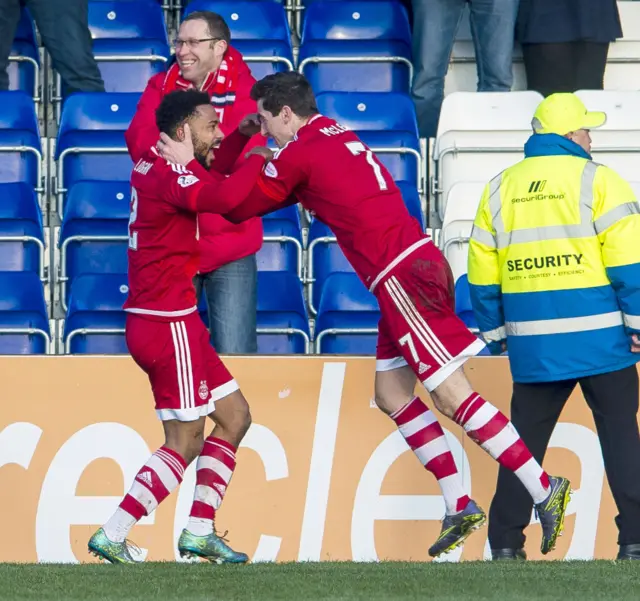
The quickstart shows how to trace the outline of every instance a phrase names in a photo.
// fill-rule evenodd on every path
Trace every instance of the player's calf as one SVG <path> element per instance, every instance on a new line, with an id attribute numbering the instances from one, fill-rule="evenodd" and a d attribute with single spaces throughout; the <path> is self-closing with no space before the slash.
<path id="1" fill-rule="evenodd" d="M 179 540 L 178 549 L 182 557 L 198 556 L 216 563 L 244 563 L 249 560 L 246 554 L 234 551 L 227 543 L 225 538 L 217 534 L 215 528 L 215 516 L 222 503 L 236 466 L 236 449 L 251 425 L 251 417 L 248 404 L 241 392 L 237 391 L 216 402 L 215 411 L 209 416 L 215 421 L 216 425 L 210 436 L 205 441 L 196 465 L 196 486 L 189 520 Z"/>

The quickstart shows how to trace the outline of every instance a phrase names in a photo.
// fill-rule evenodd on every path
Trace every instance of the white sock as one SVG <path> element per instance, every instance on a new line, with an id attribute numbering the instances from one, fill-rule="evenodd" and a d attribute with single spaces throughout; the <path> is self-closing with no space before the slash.
<path id="1" fill-rule="evenodd" d="M 190 517 L 188 522 L 186 528 L 190 533 L 196 536 L 205 536 L 209 535 L 213 533 L 214 527 L 213 521 L 203 518 L 194 517 Z"/>
<path id="2" fill-rule="evenodd" d="M 103 527 L 103 529 L 108 539 L 114 542 L 123 542 L 126 538 L 131 529 L 136 524 L 136 519 L 128 513 L 119 507 L 118 507 L 113 515 Z"/>

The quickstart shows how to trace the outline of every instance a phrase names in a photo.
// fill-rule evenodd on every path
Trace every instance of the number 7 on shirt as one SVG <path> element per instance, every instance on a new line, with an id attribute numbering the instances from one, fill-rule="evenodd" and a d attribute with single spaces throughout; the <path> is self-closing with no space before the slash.
<path id="1" fill-rule="evenodd" d="M 381 191 L 387 190 L 388 186 L 384 178 L 379 164 L 374 156 L 372 151 L 366 148 L 362 142 L 346 142 L 345 145 L 354 156 L 358 156 L 365 152 L 366 161 L 372 168 L 380 189 Z"/>

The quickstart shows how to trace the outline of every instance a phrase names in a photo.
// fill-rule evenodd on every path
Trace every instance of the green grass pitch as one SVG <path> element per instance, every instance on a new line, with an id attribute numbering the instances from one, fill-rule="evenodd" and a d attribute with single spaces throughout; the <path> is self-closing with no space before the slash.
<path id="1" fill-rule="evenodd" d="M 0 564 L 0 600 L 139 601 L 252 601 L 256 600 L 301 601 L 390 601 L 394 600 L 473 601 L 497 600 L 504 601 L 628 601 L 640 599 L 640 562 L 558 562 L 503 563 L 478 562 L 429 564 L 425 563 L 323 563 L 259 564 L 244 566 L 217 566 L 204 564 L 148 563 L 137 566 L 85 565 L 32 565 Z"/>

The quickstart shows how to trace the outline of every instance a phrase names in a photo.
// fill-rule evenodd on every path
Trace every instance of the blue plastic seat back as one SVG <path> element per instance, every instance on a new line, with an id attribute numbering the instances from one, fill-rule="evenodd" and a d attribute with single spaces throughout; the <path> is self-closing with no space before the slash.
<path id="1" fill-rule="evenodd" d="M 259 272 L 258 277 L 258 292 L 257 325 L 258 329 L 275 329 L 292 328 L 300 331 L 309 336 L 308 316 L 305 305 L 302 284 L 295 274 L 284 272 Z M 305 337 L 301 334 L 271 333 L 262 333 L 258 332 L 258 354 L 305 354 Z"/>
<path id="2" fill-rule="evenodd" d="M 291 241 L 280 242 L 265 240 L 257 255 L 258 271 L 285 271 L 296 274 L 298 269 L 298 248 L 295 242 Z M 263 237 L 285 236 L 295 239 L 301 246 L 302 242 L 302 234 L 299 213 L 296 206 L 291 206 L 265 216 L 263 220 Z"/>
<path id="3" fill-rule="evenodd" d="M 242 54 L 245 61 L 249 67 L 253 76 L 256 80 L 260 80 L 266 76 L 274 73 L 293 70 L 293 59 L 292 50 L 289 42 L 274 40 L 237 40 L 233 39 L 233 46 Z"/>
<path id="4" fill-rule="evenodd" d="M 408 92 L 410 88 L 411 34 L 406 10 L 400 3 L 393 1 L 353 1 L 336 2 L 317 1 L 306 7 L 299 60 L 316 93 L 327 90 L 384 92 L 391 91 Z M 384 57 L 404 57 L 405 63 L 395 62 L 374 63 L 363 60 L 346 63 L 306 63 L 307 59 L 314 57 Z"/>
<path id="5" fill-rule="evenodd" d="M 416 185 L 406 182 L 397 182 L 397 183 L 408 211 L 420 224 L 422 230 L 425 231 L 425 217 L 420 196 Z"/>
<path id="6" fill-rule="evenodd" d="M 39 66 L 40 62 L 34 25 L 27 9 L 23 8 L 21 14 L 16 31 L 11 49 L 10 56 L 17 57 L 23 57 L 31 59 Z M 13 60 L 8 63 L 7 73 L 9 80 L 9 90 L 20 90 L 30 95 L 34 94 L 36 79 L 36 69 L 33 63 L 29 60 L 15 61 Z"/>
<path id="7" fill-rule="evenodd" d="M 309 234 L 309 247 L 314 249 L 308 254 L 308 260 L 312 262 L 313 274 L 314 279 L 312 300 L 313 306 L 317 309 L 325 282 L 331 274 L 340 272 L 351 273 L 355 273 L 353 268 L 336 242 L 318 242 L 313 244 L 316 239 L 327 237 L 335 237 L 332 231 L 323 223 L 315 218 L 310 225 Z"/>
<path id="8" fill-rule="evenodd" d="M 63 240 L 74 235 L 126 235 L 130 204 L 130 181 L 81 181 L 72 186 L 68 193 L 65 205 L 61 234 Z"/>
<path id="9" fill-rule="evenodd" d="M 374 41 L 396 41 L 404 43 L 410 48 L 412 39 L 410 26 L 406 9 L 398 2 L 393 0 L 372 2 L 368 0 L 348 0 L 337 2 L 319 0 L 308 5 L 305 11 L 305 21 L 302 33 L 302 44 L 314 40 L 329 40 L 338 41 L 351 40 Z"/>
<path id="10" fill-rule="evenodd" d="M 37 153 L 41 153 L 40 134 L 33 100 L 30 95 L 22 91 L 0 91 L 0 105 L 2 109 L 0 113 L 0 183 L 9 182 L 27 182 L 34 186 L 38 186 L 37 174 L 38 158 Z M 34 150 L 21 152 L 11 149 L 24 146 Z"/>
<path id="11" fill-rule="evenodd" d="M 40 254 L 37 240 L 44 244 L 44 235 L 41 212 L 35 193 L 32 187 L 25 183 L 0 184 L 0 271 L 29 271 L 38 272 L 40 268 Z M 30 237 L 30 239 L 21 241 L 9 241 L 8 237 Z"/>
<path id="12" fill-rule="evenodd" d="M 64 104 L 56 148 L 56 161 L 63 157 L 63 167 L 64 187 L 68 189 L 77 181 L 90 180 L 127 180 L 130 176 L 133 164 L 126 149 L 124 134 L 135 112 L 139 98 L 139 94 L 91 93 L 71 95 Z M 88 150 L 103 148 L 115 150 L 95 152 Z M 78 152 L 70 150 L 74 148 L 81 148 Z"/>
<path id="13" fill-rule="evenodd" d="M 2 330 L 21 328 L 32 328 L 40 330 L 50 337 L 48 315 L 44 295 L 44 288 L 36 273 L 31 271 L 22 272 L 0 272 L 0 354 L 5 355 L 44 354 L 46 350 L 46 344 L 44 336 L 39 334 L 12 334 Z"/>
<path id="14" fill-rule="evenodd" d="M 355 274 L 343 273 L 336 273 L 328 277 L 323 288 L 317 315 L 315 335 L 317 340 L 320 336 L 320 353 L 368 355 L 375 354 L 377 333 L 340 332 L 335 334 L 329 333 L 321 334 L 331 329 L 346 330 L 366 330 L 377 329 L 380 316 L 379 307 L 377 301 Z"/>
<path id="15" fill-rule="evenodd" d="M 324 115 L 332 118 L 356 132 L 379 132 L 390 137 L 402 133 L 419 140 L 415 109 L 413 102 L 410 97 L 405 94 L 391 92 L 386 94 L 371 92 L 350 93 L 340 92 L 322 92 L 317 95 L 318 110 Z"/>
<path id="16" fill-rule="evenodd" d="M 283 4 L 279 2 L 247 0 L 191 0 L 184 12 L 184 16 L 197 11 L 212 11 L 222 16 L 230 28 L 232 44 L 244 40 L 279 41 L 290 44 L 290 32 L 286 14 Z"/>
<path id="17" fill-rule="evenodd" d="M 70 295 L 63 337 L 66 344 L 70 336 L 69 348 L 71 354 L 128 354 L 124 333 L 105 334 L 97 332 L 81 333 L 81 329 L 100 330 L 121 330 L 125 328 L 126 314 L 122 308 L 128 292 L 127 274 L 81 275 L 74 282 L 72 295 Z"/>
<path id="18" fill-rule="evenodd" d="M 162 10 L 158 3 L 149 0 L 121 1 L 88 1 L 88 19 L 89 29 L 93 40 L 102 40 L 106 39 L 117 40 L 159 40 L 167 46 L 168 42 L 166 26 Z"/>
<path id="19" fill-rule="evenodd" d="M 470 328 L 477 328 L 477 323 L 474 315 L 470 297 L 470 292 L 467 274 L 463 274 L 455 283 L 455 311 L 459 318 Z"/>
<path id="20" fill-rule="evenodd" d="M 163 11 L 157 3 L 150 0 L 139 0 L 135 2 L 125 0 L 112 2 L 89 2 L 89 26 L 93 40 L 93 49 L 107 92 L 142 92 L 151 76 L 166 69 L 166 62 L 170 56 L 170 51 Z M 105 56 L 115 57 L 132 56 L 149 58 L 146 60 L 128 60 L 120 59 L 104 61 Z"/>

